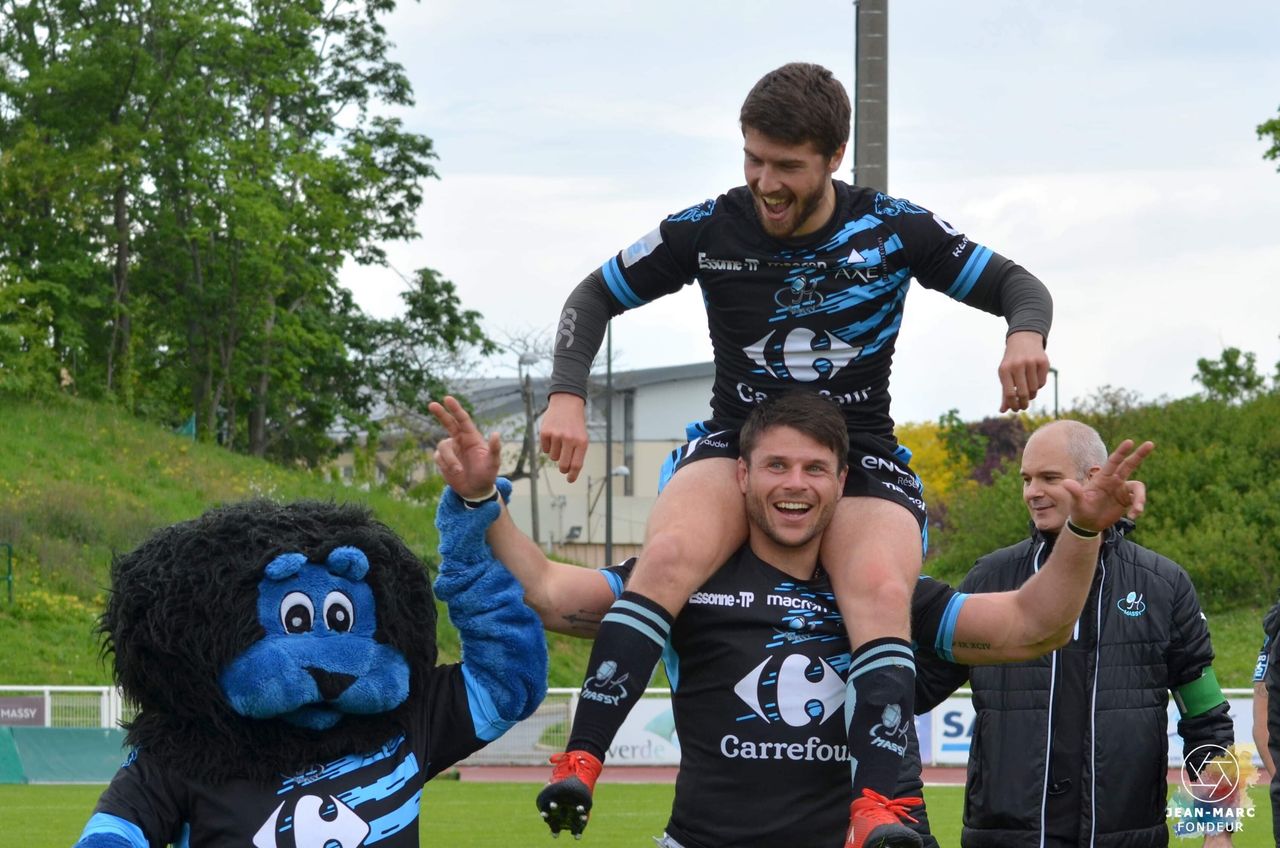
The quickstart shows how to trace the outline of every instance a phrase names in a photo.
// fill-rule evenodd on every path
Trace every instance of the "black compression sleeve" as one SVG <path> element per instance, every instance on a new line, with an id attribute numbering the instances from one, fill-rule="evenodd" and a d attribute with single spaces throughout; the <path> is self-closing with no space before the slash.
<path id="1" fill-rule="evenodd" d="M 571 293 L 565 303 L 557 330 L 554 348 L 553 369 L 547 393 L 567 392 L 586 399 L 591 364 L 603 341 L 607 324 L 611 317 L 624 311 L 609 295 L 601 273 L 599 268 L 587 276 Z"/>
<path id="2" fill-rule="evenodd" d="M 1047 343 L 1048 336 L 1052 321 L 1052 298 L 1044 284 L 1037 278 L 1019 265 L 995 253 L 991 263 L 995 270 L 990 283 L 978 287 L 965 299 L 965 303 L 993 314 L 1005 317 L 1008 323 L 1008 333 L 1023 331 L 1032 331 L 1040 333 Z"/>

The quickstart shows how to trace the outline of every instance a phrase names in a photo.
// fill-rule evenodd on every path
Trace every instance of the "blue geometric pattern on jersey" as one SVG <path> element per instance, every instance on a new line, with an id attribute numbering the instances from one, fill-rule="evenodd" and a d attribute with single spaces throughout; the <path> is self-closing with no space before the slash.
<path id="1" fill-rule="evenodd" d="M 421 770 L 414 754 L 410 753 L 393 771 L 380 777 L 369 785 L 350 788 L 338 796 L 342 801 L 353 808 L 369 801 L 376 801 L 389 797 L 411 783 Z"/>
<path id="2" fill-rule="evenodd" d="M 406 740 L 401 734 L 373 753 L 358 755 L 348 755 L 321 766 L 316 770 L 284 779 L 277 795 L 283 795 L 304 786 L 308 786 L 321 781 L 332 780 L 394 756 Z M 409 759 L 413 759 L 411 753 Z"/>
<path id="3" fill-rule="evenodd" d="M 828 252 L 846 243 L 855 235 L 860 232 L 874 229 L 882 224 L 881 220 L 869 215 L 865 215 L 860 218 L 848 222 L 826 242 L 816 248 L 816 252 L 809 255 L 813 258 L 817 253 Z"/>
<path id="4" fill-rule="evenodd" d="M 813 592 L 793 582 L 787 581 L 775 587 L 773 592 L 780 596 L 796 598 L 782 611 L 781 625 L 765 644 L 765 648 L 776 648 L 791 644 L 814 641 L 825 642 L 844 642 L 847 638 L 843 631 L 843 623 L 834 594 L 825 592 Z M 822 634 L 814 631 L 823 624 L 833 624 L 842 632 Z"/>
<path id="5" fill-rule="evenodd" d="M 421 804 L 421 788 L 397 809 L 369 823 L 370 832 L 364 844 L 371 845 L 415 825 L 419 816 Z"/>
<path id="6" fill-rule="evenodd" d="M 627 309 L 634 308 L 642 305 L 647 302 L 637 296 L 626 282 L 618 265 L 617 258 L 613 257 L 602 266 L 602 270 L 608 289 L 621 306 Z"/>
<path id="7" fill-rule="evenodd" d="M 708 217 L 713 213 L 716 205 L 716 199 L 710 199 L 670 216 L 666 219 L 671 222 L 695 222 Z"/>
<path id="8" fill-rule="evenodd" d="M 419 815 L 422 770 L 412 750 L 389 772 L 378 775 L 372 782 L 348 788 L 336 794 L 326 790 L 323 784 L 363 770 L 396 756 L 407 745 L 405 736 L 401 735 L 374 752 L 364 755 L 345 756 L 305 773 L 284 779 L 276 795 L 287 795 L 304 789 L 309 796 L 328 798 L 315 812 L 324 821 L 335 821 L 340 811 L 339 804 L 352 811 L 367 803 L 383 801 L 393 798 L 410 786 L 419 785 L 418 789 L 394 810 L 368 822 L 368 836 L 362 844 L 371 845 L 416 824 Z M 295 817 L 281 807 L 275 828 L 277 833 L 285 833 L 295 828 Z"/>
<path id="9" fill-rule="evenodd" d="M 955 281 L 944 294 L 958 301 L 963 301 L 973 288 L 992 256 L 992 250 L 980 245 L 975 245 L 975 249 Z"/>

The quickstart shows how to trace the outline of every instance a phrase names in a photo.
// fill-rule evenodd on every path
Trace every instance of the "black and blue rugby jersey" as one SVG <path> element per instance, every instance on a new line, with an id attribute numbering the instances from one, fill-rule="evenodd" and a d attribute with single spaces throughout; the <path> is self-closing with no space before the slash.
<path id="1" fill-rule="evenodd" d="M 618 311 L 637 307 L 697 280 L 702 289 L 716 366 L 711 427 L 740 425 L 754 404 L 773 393 L 807 387 L 838 400 L 851 430 L 892 438 L 889 386 L 892 357 L 911 278 L 960 302 L 1002 315 L 1000 286 L 1011 279 L 1037 281 L 1008 260 L 973 242 L 926 208 L 867 189 L 835 181 L 836 205 L 831 221 L 820 231 L 796 241 L 779 241 L 767 235 L 758 223 L 750 191 L 744 186 L 668 217 L 657 228 L 605 263 L 600 274 Z M 1047 337 L 1050 318 L 1044 302 L 1019 314 L 1009 330 L 1035 330 Z M 564 334 L 556 354 L 572 344 L 572 335 Z M 568 390 L 553 377 L 552 391 Z"/>
<path id="2" fill-rule="evenodd" d="M 828 579 L 822 570 L 810 581 L 799 581 L 767 564 L 745 545 L 691 597 L 674 623 L 663 658 L 673 690 L 673 712 L 681 759 L 668 834 L 687 848 L 728 845 L 738 848 L 831 848 L 841 844 L 848 826 L 851 777 L 843 710 L 850 653 L 847 635 Z M 912 599 L 912 625 L 919 652 L 950 659 L 952 633 L 965 596 L 934 578 L 921 577 Z M 634 561 L 605 570 L 617 594 Z"/>
<path id="3" fill-rule="evenodd" d="M 426 692 L 412 716 L 412 726 L 379 749 L 318 765 L 302 774 L 281 777 L 267 786 L 239 779 L 214 787 L 149 762 L 144 749 L 129 758 L 102 796 L 82 835 L 113 834 L 140 848 L 237 845 L 258 848 L 309 848 L 328 845 L 415 848 L 419 845 L 419 813 L 424 782 L 496 737 L 511 724 L 497 719 L 488 696 L 460 665 L 436 667 L 426 682 Z"/>

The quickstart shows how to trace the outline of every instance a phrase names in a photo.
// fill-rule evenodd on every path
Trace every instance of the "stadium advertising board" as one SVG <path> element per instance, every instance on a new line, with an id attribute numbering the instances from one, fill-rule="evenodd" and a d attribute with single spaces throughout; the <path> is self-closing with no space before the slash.
<path id="1" fill-rule="evenodd" d="M 45 704 L 43 697 L 0 697 L 0 725 L 13 726 L 42 726 L 46 725 Z"/>

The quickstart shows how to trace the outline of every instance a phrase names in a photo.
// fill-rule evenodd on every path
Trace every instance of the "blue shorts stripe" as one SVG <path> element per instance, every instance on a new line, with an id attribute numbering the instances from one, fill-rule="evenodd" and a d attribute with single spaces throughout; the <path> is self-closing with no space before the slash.
<path id="1" fill-rule="evenodd" d="M 651 639 L 661 647 L 665 646 L 667 640 L 654 629 L 639 621 L 630 615 L 613 613 L 611 612 L 602 618 L 602 624 L 611 621 L 631 627 Z"/>
<path id="2" fill-rule="evenodd" d="M 611 571 L 606 570 L 601 572 L 605 577 L 610 589 L 614 593 L 615 600 L 620 597 L 624 589 L 624 583 L 622 577 L 616 573 Z"/>
<path id="3" fill-rule="evenodd" d="M 645 301 L 641 300 L 631 289 L 623 276 L 615 256 L 602 266 L 602 271 L 607 285 L 611 293 L 620 304 L 629 309 L 643 305 Z"/>

